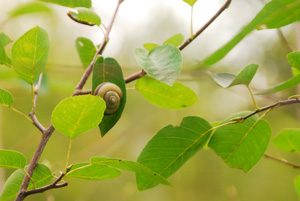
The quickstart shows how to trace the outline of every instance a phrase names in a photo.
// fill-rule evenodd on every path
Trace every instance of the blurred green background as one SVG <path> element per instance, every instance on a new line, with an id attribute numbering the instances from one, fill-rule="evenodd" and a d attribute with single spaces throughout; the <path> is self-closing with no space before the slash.
<path id="1" fill-rule="evenodd" d="M 231 6 L 198 38 L 182 52 L 184 59 L 184 66 L 178 81 L 192 88 L 198 95 L 199 101 L 189 109 L 174 111 L 159 108 L 149 103 L 135 90 L 128 90 L 127 104 L 122 117 L 118 123 L 103 139 L 97 128 L 77 137 L 73 144 L 70 161 L 74 163 L 89 161 L 90 157 L 97 156 L 120 158 L 135 161 L 146 143 L 162 128 L 169 124 L 178 125 L 184 116 L 198 115 L 212 122 L 221 121 L 235 112 L 254 109 L 249 93 L 245 87 L 239 86 L 228 89 L 221 89 L 209 79 L 201 68 L 196 68 L 197 63 L 226 42 L 255 16 L 264 5 L 261 0 L 241 0 L 232 2 Z M 293 201 L 298 199 L 294 186 L 294 179 L 300 171 L 263 157 L 247 174 L 240 170 L 229 168 L 211 149 L 202 149 L 177 172 L 169 178 L 174 187 L 158 186 L 153 189 L 141 192 L 137 191 L 134 174 L 124 172 L 122 176 L 113 180 L 95 181 L 68 179 L 69 187 L 28 197 L 28 201 L 48 200 L 96 201 L 100 200 L 115 201 L 180 201 L 184 200 L 195 201 Z M 6 1 L 0 0 L 0 30 L 10 36 L 14 41 L 33 26 L 39 25 L 48 31 L 51 42 L 51 48 L 37 105 L 37 116 L 43 125 L 49 126 L 51 113 L 56 104 L 63 99 L 70 96 L 84 71 L 75 48 L 76 37 L 88 37 L 96 44 L 101 43 L 103 35 L 100 29 L 77 24 L 69 19 L 66 14 L 70 9 L 50 4 L 53 14 L 33 14 L 7 20 L 9 12 L 17 6 L 28 1 L 16 0 Z M 125 0 L 120 9 L 104 57 L 115 57 L 124 69 L 124 77 L 140 70 L 133 56 L 133 50 L 147 42 L 161 43 L 166 39 L 177 33 L 183 33 L 187 39 L 189 32 L 190 7 L 181 0 Z M 255 92 L 274 85 L 291 77 L 291 70 L 285 58 L 289 51 L 278 35 L 277 30 L 255 31 L 245 39 L 224 59 L 209 69 L 213 72 L 226 72 L 236 74 L 249 63 L 256 63 L 261 66 L 251 85 Z M 6 108 L 0 108 L 0 148 L 21 151 L 30 160 L 41 137 L 39 131 L 22 117 Z M 10 91 L 14 97 L 14 107 L 28 114 L 31 109 L 31 99 L 30 86 L 19 79 L 12 69 L 0 65 L 0 88 Z M 46 164 L 57 174 L 64 168 L 69 140 L 63 135 L 55 130 L 39 162 Z M 299 127 L 299 106 L 294 105 L 272 111 L 266 118 L 271 125 L 273 138 L 285 127 Z M 195 30 L 202 26 L 218 9 L 225 2 L 220 0 L 198 1 L 194 9 L 194 26 Z M 117 0 L 95 0 L 92 5 L 107 26 Z M 295 88 L 272 95 L 256 97 L 260 106 L 264 106 L 297 93 Z M 276 157 L 283 157 L 295 163 L 300 163 L 299 155 L 283 153 L 275 149 L 271 141 L 267 153 Z M 297 48 L 297 33 L 295 24 L 283 28 L 282 30 L 293 48 Z M 12 171 L 0 169 L 0 189 Z M 91 78 L 85 88 L 91 88 Z M 127 88 L 133 88 L 135 83 L 130 83 Z M 11 50 L 11 43 L 6 49 Z"/>

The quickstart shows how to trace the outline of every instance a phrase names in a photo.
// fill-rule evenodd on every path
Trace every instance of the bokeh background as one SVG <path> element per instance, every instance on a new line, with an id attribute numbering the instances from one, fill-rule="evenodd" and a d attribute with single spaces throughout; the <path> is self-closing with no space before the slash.
<path id="1" fill-rule="evenodd" d="M 249 93 L 245 87 L 239 86 L 228 89 L 221 89 L 207 77 L 205 72 L 198 63 L 230 39 L 257 14 L 264 5 L 262 0 L 234 0 L 230 7 L 200 36 L 182 52 L 184 59 L 183 69 L 178 81 L 192 88 L 197 93 L 199 101 L 191 107 L 183 110 L 168 110 L 157 107 L 146 101 L 134 88 L 134 83 L 128 84 L 128 96 L 126 108 L 120 121 L 103 139 L 97 128 L 77 137 L 73 144 L 70 161 L 74 163 L 89 161 L 90 156 L 99 156 L 121 158 L 135 161 L 146 143 L 162 128 L 170 124 L 179 125 L 183 117 L 195 115 L 200 116 L 211 122 L 221 121 L 235 112 L 254 109 Z M 75 179 L 68 179 L 69 187 L 28 197 L 28 201 L 53 200 L 92 201 L 180 201 L 184 200 L 193 201 L 294 201 L 298 200 L 294 185 L 294 179 L 300 172 L 296 169 L 263 157 L 247 174 L 240 170 L 229 168 L 211 149 L 203 149 L 192 158 L 176 173 L 169 178 L 174 187 L 158 186 L 153 189 L 141 192 L 137 191 L 134 174 L 126 172 L 114 180 L 90 181 Z M 66 14 L 70 9 L 51 4 L 52 14 L 33 14 L 7 20 L 8 13 L 17 6 L 28 1 L 22 0 L 0 1 L 0 30 L 10 36 L 14 41 L 32 27 L 39 25 L 48 31 L 51 42 L 51 49 L 37 105 L 37 116 L 43 125 L 49 126 L 52 109 L 63 99 L 70 96 L 84 71 L 75 48 L 76 37 L 88 37 L 96 44 L 101 43 L 103 35 L 100 29 L 77 24 L 69 19 Z M 124 77 L 140 70 L 133 55 L 133 50 L 147 42 L 161 43 L 175 33 L 183 33 L 187 39 L 190 35 L 190 7 L 181 0 L 124 0 L 112 31 L 109 43 L 103 56 L 116 58 L 124 70 Z M 256 63 L 261 66 L 251 85 L 255 92 L 274 85 L 291 77 L 292 73 L 285 57 L 290 50 L 281 39 L 277 30 L 254 31 L 229 53 L 227 57 L 209 69 L 213 72 L 226 72 L 236 74 L 249 63 Z M 40 139 L 41 135 L 37 129 L 31 125 L 22 117 L 6 108 L 0 108 L 0 148 L 21 151 L 30 160 Z M 30 86 L 18 78 L 14 71 L 4 66 L 0 66 L 0 88 L 10 91 L 14 97 L 14 107 L 28 114 L 31 109 L 31 99 Z M 67 137 L 55 130 L 39 162 L 47 165 L 58 174 L 64 167 L 69 142 Z M 285 127 L 299 128 L 299 106 L 289 106 L 272 111 L 266 118 L 272 128 L 272 139 Z M 225 1 L 217 0 L 199 0 L 194 7 L 194 30 L 199 29 L 222 5 Z M 118 0 L 93 0 L 93 7 L 99 14 L 104 24 L 108 24 Z M 297 89 L 293 88 L 270 96 L 257 96 L 258 105 L 263 106 L 273 103 L 296 93 Z M 292 47 L 297 50 L 297 41 L 297 24 L 285 27 L 281 30 Z M 283 157 L 295 163 L 300 163 L 299 155 L 280 152 L 270 143 L 267 153 L 278 158 Z M 0 189 L 12 171 L 0 169 Z M 91 88 L 91 78 L 85 88 Z M 11 50 L 11 43 L 7 49 Z"/>

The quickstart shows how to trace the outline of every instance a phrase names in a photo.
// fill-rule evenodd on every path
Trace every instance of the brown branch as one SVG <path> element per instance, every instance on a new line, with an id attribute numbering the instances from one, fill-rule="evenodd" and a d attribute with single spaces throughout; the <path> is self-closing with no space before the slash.
<path id="1" fill-rule="evenodd" d="M 91 63 L 86 70 L 76 88 L 73 94 L 73 96 L 77 95 L 78 92 L 81 91 L 86 82 L 90 75 L 93 69 L 93 66 L 97 59 L 98 55 L 101 55 L 104 49 L 105 48 L 108 41 L 109 35 L 110 33 L 114 22 L 118 11 L 121 3 L 123 2 L 123 0 L 119 0 L 116 8 L 110 23 L 108 27 L 107 28 L 105 35 L 100 47 L 99 48 L 93 59 Z"/>
<path id="2" fill-rule="evenodd" d="M 263 107 L 258 110 L 256 110 L 253 112 L 245 116 L 236 118 L 233 120 L 239 121 L 243 121 L 252 116 L 260 112 L 275 108 L 286 105 L 297 104 L 295 103 L 300 103 L 300 99 L 289 99 L 287 100 L 279 101 L 276 103 L 272 104 L 268 106 Z"/>
<path id="3" fill-rule="evenodd" d="M 43 131 L 43 134 L 39 144 L 32 158 L 29 166 L 27 170 L 28 173 L 24 178 L 18 194 L 15 200 L 16 201 L 23 201 L 26 196 L 26 190 L 28 187 L 30 180 L 31 179 L 27 176 L 32 176 L 32 175 L 41 155 L 48 141 L 55 129 L 54 128 L 52 124 L 50 124 L 48 128 Z M 120 5 L 123 1 L 124 0 L 119 0 L 110 24 L 107 29 L 106 33 L 100 48 L 98 50 L 93 60 L 82 77 L 74 91 L 73 96 L 77 95 L 79 93 L 77 92 L 82 92 L 82 89 L 86 82 L 92 71 L 93 66 L 96 60 L 98 55 L 102 53 L 108 41 L 108 38 L 118 11 Z"/>
<path id="4" fill-rule="evenodd" d="M 51 189 L 61 188 L 66 186 L 69 184 L 66 182 L 59 184 L 57 183 L 62 180 L 62 178 L 66 175 L 62 174 L 51 184 L 47 185 L 40 188 L 35 189 L 26 191 L 24 193 L 25 195 L 23 196 L 27 197 L 28 195 L 40 193 L 44 192 Z"/>
<path id="5" fill-rule="evenodd" d="M 286 159 L 282 159 L 276 158 L 267 154 L 264 154 L 265 157 L 279 162 L 282 163 L 286 164 L 287 165 L 292 166 L 294 168 L 300 168 L 300 165 L 294 164 L 285 160 Z"/>
<path id="6" fill-rule="evenodd" d="M 220 15 L 220 14 L 228 8 L 232 0 L 227 0 L 225 3 L 211 19 L 202 27 L 192 36 L 184 41 L 178 48 L 180 51 L 182 50 L 198 37 L 201 33 L 209 27 Z M 145 75 L 146 75 L 146 72 L 143 70 L 136 73 L 125 78 L 125 83 L 129 83 L 135 80 L 140 78 Z"/>

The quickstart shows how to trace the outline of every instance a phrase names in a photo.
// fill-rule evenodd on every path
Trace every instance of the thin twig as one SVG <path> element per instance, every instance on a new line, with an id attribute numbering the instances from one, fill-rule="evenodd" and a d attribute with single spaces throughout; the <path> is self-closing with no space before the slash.
<path id="1" fill-rule="evenodd" d="M 294 168 L 300 168 L 300 165 L 294 164 L 285 160 L 286 159 L 282 159 L 276 158 L 267 154 L 264 154 L 265 157 L 271 159 L 285 164 L 293 167 Z"/>
<path id="2" fill-rule="evenodd" d="M 238 121 L 243 121 L 252 116 L 260 112 L 270 109 L 276 108 L 281 106 L 294 104 L 299 103 L 300 103 L 300 99 L 287 99 L 289 100 L 278 101 L 277 103 L 271 104 L 271 105 L 260 108 L 260 110 L 256 110 L 253 112 L 243 117 L 234 118 Z"/>
<path id="3" fill-rule="evenodd" d="M 46 129 L 44 127 L 38 120 L 35 113 L 35 109 L 37 105 L 38 96 L 42 81 L 43 75 L 43 73 L 41 73 L 39 78 L 38 83 L 34 90 L 34 98 L 32 110 L 29 115 L 30 116 L 32 120 L 34 125 L 35 125 L 43 134 Z"/>
<path id="4" fill-rule="evenodd" d="M 86 82 L 90 75 L 93 69 L 93 66 L 96 61 L 96 60 L 98 57 L 98 55 L 101 55 L 104 49 L 105 48 L 108 41 L 109 35 L 110 33 L 114 22 L 118 11 L 121 3 L 123 2 L 123 0 L 119 0 L 116 8 L 111 21 L 108 27 L 107 28 L 106 33 L 100 47 L 99 48 L 93 59 L 91 63 L 86 70 L 76 88 L 73 94 L 73 96 L 77 95 L 78 91 L 81 91 Z"/>
<path id="5" fill-rule="evenodd" d="M 228 8 L 232 0 L 227 0 L 225 3 L 211 19 L 201 28 L 193 35 L 184 41 L 178 48 L 180 51 L 184 49 L 187 46 L 194 40 L 205 30 L 218 18 L 220 14 Z M 129 83 L 135 80 L 140 78 L 145 75 L 146 75 L 146 72 L 143 70 L 129 76 L 125 78 L 125 83 Z"/>
<path id="6" fill-rule="evenodd" d="M 25 197 L 29 195 L 34 194 L 41 193 L 51 189 L 61 188 L 66 186 L 69 184 L 66 182 L 59 184 L 57 183 L 62 180 L 62 179 L 65 175 L 66 174 L 62 174 L 51 184 L 47 185 L 40 188 L 35 189 L 26 191 L 24 192 L 25 196 Z"/>
<path id="7" fill-rule="evenodd" d="M 293 52 L 294 51 L 292 47 L 290 45 L 287 39 L 284 35 L 281 29 L 277 29 L 277 32 L 281 40 L 286 46 L 289 52 Z"/>
<path id="8" fill-rule="evenodd" d="M 86 82 L 92 71 L 93 66 L 97 58 L 98 54 L 102 54 L 103 51 L 108 41 L 109 34 L 110 32 L 120 5 L 123 1 L 124 0 L 119 0 L 113 16 L 110 24 L 108 28 L 104 39 L 93 60 L 90 65 L 86 71 L 83 75 L 76 88 L 73 94 L 73 96 L 77 95 L 77 92 L 82 90 L 82 89 Z M 38 146 L 33 156 L 29 165 L 28 170 L 27 168 L 28 175 L 32 176 L 33 173 L 41 155 L 48 141 L 55 129 L 54 128 L 52 124 L 50 124 L 48 128 L 43 131 L 43 134 Z M 30 179 L 26 174 L 21 185 L 21 186 L 18 194 L 15 200 L 16 201 L 22 201 L 25 199 L 26 195 L 26 190 L 28 187 L 30 180 Z M 58 184 L 54 186 L 58 187 L 62 187 L 67 184 Z"/>

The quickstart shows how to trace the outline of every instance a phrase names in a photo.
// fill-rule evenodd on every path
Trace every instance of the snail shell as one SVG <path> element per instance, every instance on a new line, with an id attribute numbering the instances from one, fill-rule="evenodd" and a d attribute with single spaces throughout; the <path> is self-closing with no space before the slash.
<path id="1" fill-rule="evenodd" d="M 94 95 L 100 96 L 106 103 L 106 107 L 105 114 L 112 114 L 116 112 L 119 108 L 121 99 L 123 95 L 123 93 L 119 86 L 113 83 L 107 82 L 105 82 L 97 86 L 94 92 Z"/>

